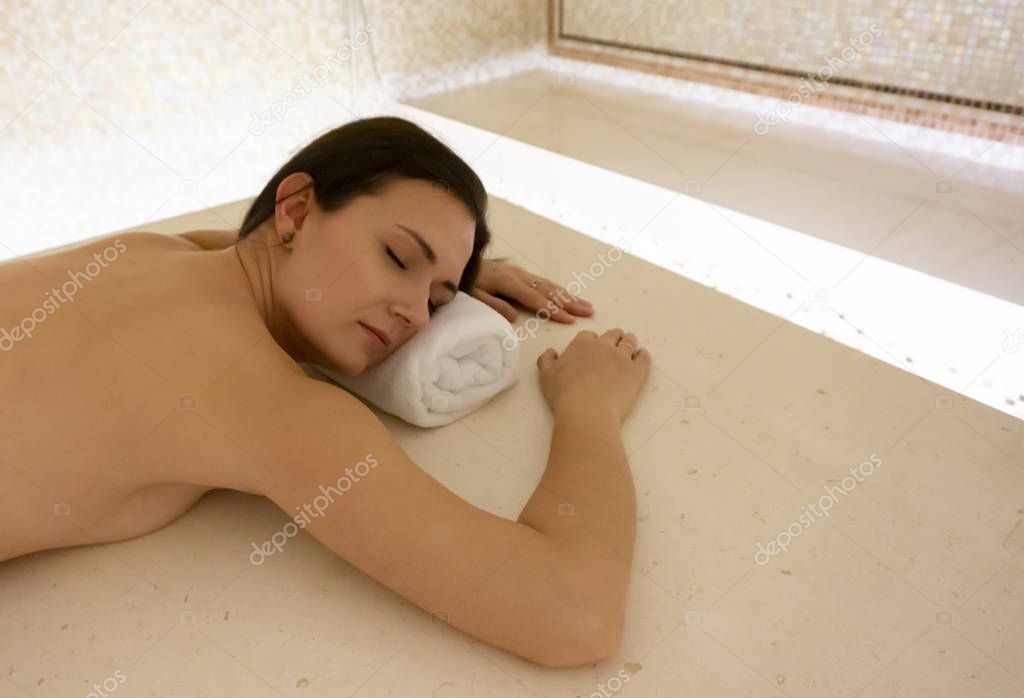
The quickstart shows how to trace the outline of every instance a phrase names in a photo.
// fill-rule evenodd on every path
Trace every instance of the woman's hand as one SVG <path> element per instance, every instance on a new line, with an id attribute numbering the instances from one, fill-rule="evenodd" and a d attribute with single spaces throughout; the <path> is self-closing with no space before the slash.
<path id="1" fill-rule="evenodd" d="M 533 310 L 548 309 L 551 318 L 559 322 L 570 324 L 575 321 L 573 316 L 589 316 L 593 314 L 593 308 L 589 302 L 568 293 L 564 288 L 545 278 L 530 273 L 518 266 L 509 263 L 504 259 L 483 259 L 476 285 L 471 295 L 495 309 L 511 322 L 515 321 L 518 313 L 515 307 L 505 299 L 517 302 Z"/>
<path id="2" fill-rule="evenodd" d="M 652 359 L 650 353 L 640 346 L 635 335 L 616 327 L 600 335 L 588 330 L 579 331 L 561 354 L 550 347 L 538 356 L 537 361 L 542 392 L 548 405 L 555 413 L 577 409 L 609 408 L 623 422 L 630 413 L 649 374 Z"/>

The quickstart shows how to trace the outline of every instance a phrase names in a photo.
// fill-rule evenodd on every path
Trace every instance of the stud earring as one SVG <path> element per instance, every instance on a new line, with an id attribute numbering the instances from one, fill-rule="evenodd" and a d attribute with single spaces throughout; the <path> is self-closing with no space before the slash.
<path id="1" fill-rule="evenodd" d="M 282 240 L 284 244 L 288 244 L 293 240 L 294 236 L 294 232 L 288 232 L 282 235 Z"/>

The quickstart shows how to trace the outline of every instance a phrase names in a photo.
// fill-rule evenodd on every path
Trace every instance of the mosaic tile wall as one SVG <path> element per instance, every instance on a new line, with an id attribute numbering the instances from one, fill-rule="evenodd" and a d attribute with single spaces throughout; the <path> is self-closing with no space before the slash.
<path id="1" fill-rule="evenodd" d="M 124 0 L 116 1 L 0 0 L 0 130 L 0 141 L 16 138 L 21 144 L 57 142 L 72 133 L 87 138 L 96 120 L 62 108 L 54 93 L 65 87 L 128 133 L 164 124 L 201 128 L 213 116 L 235 111 L 243 129 L 251 111 L 271 103 L 292 88 L 300 74 L 310 72 L 328 56 L 344 56 L 349 45 L 355 46 L 359 80 L 370 82 L 369 65 L 358 45 L 365 22 L 357 15 L 350 31 L 347 2 L 316 0 L 282 2 L 243 0 Z M 545 23 L 545 0 L 366 0 L 367 23 L 371 27 L 383 82 L 392 97 L 419 92 L 490 59 L 543 42 Z M 348 64 L 335 61 L 322 87 L 343 102 L 350 82 Z"/>
<path id="2" fill-rule="evenodd" d="M 400 99 L 492 78 L 543 49 L 546 23 L 545 0 L 365 0 L 366 17 L 349 21 L 349 2 L 334 0 L 78 0 L 0 0 L 0 206 L 7 224 L 0 236 L 0 259 L 55 247 L 114 230 L 145 229 L 146 223 L 254 196 L 283 161 L 314 137 L 356 117 L 394 110 L 378 89 L 369 58 L 371 37 L 385 96 Z M 220 227 L 233 227 L 238 222 L 220 221 Z"/>
<path id="3" fill-rule="evenodd" d="M 621 66 L 638 57 L 665 72 L 675 66 L 687 77 L 764 93 L 782 94 L 808 73 L 830 78 L 829 87 L 812 96 L 828 106 L 872 107 L 874 114 L 957 130 L 967 130 L 978 121 L 1005 126 L 1019 134 L 1024 101 L 1024 0 L 997 0 L 985 3 L 953 0 L 783 0 L 762 4 L 749 0 L 624 0 L 613 3 L 600 0 L 551 0 L 555 47 L 585 49 Z"/>

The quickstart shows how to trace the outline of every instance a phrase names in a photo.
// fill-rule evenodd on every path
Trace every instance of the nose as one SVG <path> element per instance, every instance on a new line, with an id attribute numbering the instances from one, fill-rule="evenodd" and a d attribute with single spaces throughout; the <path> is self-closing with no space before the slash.
<path id="1" fill-rule="evenodd" d="M 413 334 L 425 328 L 429 322 L 430 316 L 428 305 L 429 296 L 416 291 L 406 294 L 405 298 L 393 305 L 392 312 L 400 316 L 405 321 L 407 329 Z"/>

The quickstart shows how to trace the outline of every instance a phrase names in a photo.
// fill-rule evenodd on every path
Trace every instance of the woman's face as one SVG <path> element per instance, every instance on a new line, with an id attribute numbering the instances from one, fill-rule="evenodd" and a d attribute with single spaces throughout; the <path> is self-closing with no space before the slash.
<path id="1" fill-rule="evenodd" d="M 472 252 L 476 222 L 464 204 L 436 183 L 406 178 L 391 180 L 376 194 L 358 196 L 340 210 L 325 214 L 316 204 L 312 185 L 298 192 L 309 180 L 307 175 L 293 175 L 281 183 L 276 199 L 288 198 L 278 204 L 274 220 L 280 232 L 297 231 L 287 249 L 279 248 L 281 261 L 273 296 L 283 307 L 295 329 L 300 359 L 337 370 L 351 377 L 382 361 L 428 324 L 431 314 L 428 304 L 435 309 L 452 300 Z M 386 336 L 383 342 L 371 327 Z"/>

